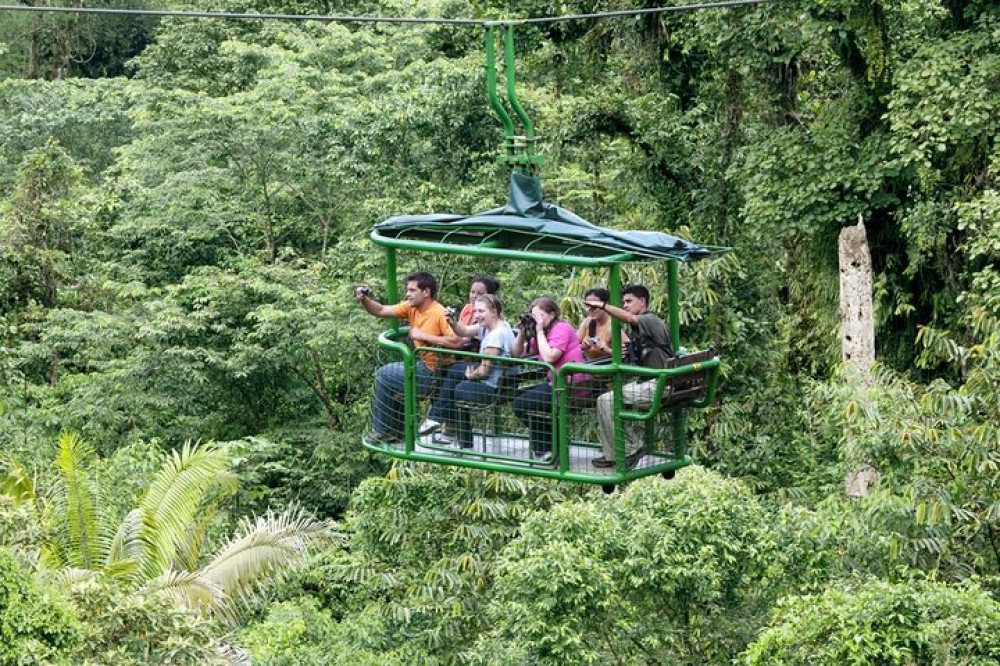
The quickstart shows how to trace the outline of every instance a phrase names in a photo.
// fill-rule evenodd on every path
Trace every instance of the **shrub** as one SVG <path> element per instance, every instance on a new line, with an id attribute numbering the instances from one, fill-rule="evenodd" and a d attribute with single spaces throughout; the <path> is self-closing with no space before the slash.
<path id="1" fill-rule="evenodd" d="M 31 664 L 72 663 L 67 658 L 67 652 L 81 640 L 81 629 L 70 605 L 53 591 L 38 583 L 32 574 L 15 557 L 9 549 L 0 548 L 0 664 Z"/>
<path id="2" fill-rule="evenodd" d="M 856 579 L 832 585 L 820 594 L 792 597 L 782 602 L 772 624 L 747 651 L 746 664 L 768 666 L 866 664 L 897 665 L 924 664 L 928 665 L 947 664 L 980 665 L 995 664 L 1000 657 L 1000 606 L 983 591 L 975 586 L 958 587 L 932 581 L 920 580 L 896 583 L 873 579 Z"/>

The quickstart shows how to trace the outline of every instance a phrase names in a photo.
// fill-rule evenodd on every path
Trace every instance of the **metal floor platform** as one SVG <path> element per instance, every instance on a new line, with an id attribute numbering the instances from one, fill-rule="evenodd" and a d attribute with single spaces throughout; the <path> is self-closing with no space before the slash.
<path id="1" fill-rule="evenodd" d="M 544 469 L 558 469 L 558 461 L 546 464 L 531 459 L 528 437 L 513 435 L 502 435 L 496 436 L 474 432 L 473 449 L 463 449 L 456 446 L 448 446 L 432 443 L 433 434 L 420 437 L 415 448 L 416 452 L 434 455 L 452 455 L 468 459 L 496 460 L 496 456 L 502 456 L 505 464 Z M 599 445 L 572 444 L 569 448 L 569 471 L 579 473 L 593 475 L 611 475 L 615 473 L 614 468 L 597 468 L 590 463 L 592 459 L 601 455 L 601 449 Z M 674 457 L 661 454 L 647 454 L 639 460 L 633 469 L 641 469 L 671 461 Z M 489 455 L 476 455 L 482 453 Z"/>

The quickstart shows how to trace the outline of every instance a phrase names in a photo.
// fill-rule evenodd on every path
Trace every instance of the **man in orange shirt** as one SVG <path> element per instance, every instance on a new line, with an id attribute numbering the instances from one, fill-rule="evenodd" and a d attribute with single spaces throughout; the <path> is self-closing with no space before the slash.
<path id="1" fill-rule="evenodd" d="M 437 283 L 435 277 L 425 271 L 406 276 L 406 300 L 396 305 L 384 305 L 374 300 L 366 286 L 356 287 L 355 296 L 368 313 L 381 318 L 406 319 L 410 328 L 409 335 L 415 347 L 429 346 L 459 349 L 463 341 L 453 330 L 447 320 L 445 309 L 436 301 Z M 404 390 L 403 362 L 394 362 L 381 367 L 377 374 L 372 410 L 372 431 L 367 438 L 369 442 L 391 441 L 402 437 L 404 421 L 404 408 L 399 398 Z M 424 396 L 431 391 L 435 374 L 444 358 L 430 352 L 419 353 L 416 374 L 418 395 Z M 442 410 L 433 404 L 428 418 L 432 422 L 441 420 L 436 413 Z"/>

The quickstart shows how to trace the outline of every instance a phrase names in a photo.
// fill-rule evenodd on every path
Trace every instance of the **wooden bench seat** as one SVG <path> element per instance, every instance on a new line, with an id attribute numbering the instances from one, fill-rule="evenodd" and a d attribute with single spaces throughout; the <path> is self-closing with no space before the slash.
<path id="1" fill-rule="evenodd" d="M 679 403 L 699 400 L 703 398 L 707 389 L 712 370 L 708 368 L 701 368 L 691 373 L 668 378 L 660 405 L 662 407 L 671 406 Z M 713 347 L 708 349 L 672 358 L 668 363 L 668 368 L 676 368 L 706 362 L 717 356 Z"/>

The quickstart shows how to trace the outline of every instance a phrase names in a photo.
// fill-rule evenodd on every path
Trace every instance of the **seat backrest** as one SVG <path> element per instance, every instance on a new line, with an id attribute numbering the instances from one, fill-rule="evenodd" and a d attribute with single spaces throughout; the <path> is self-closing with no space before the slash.
<path id="1" fill-rule="evenodd" d="M 697 400 L 703 397 L 707 388 L 708 380 L 711 374 L 711 369 L 704 368 L 694 372 L 669 379 L 660 406 L 665 406 L 692 400 Z M 708 349 L 699 351 L 672 358 L 668 363 L 667 368 L 677 368 L 707 361 L 715 357 L 715 351 L 712 347 Z"/>

